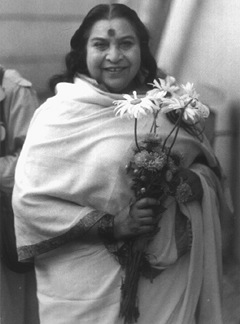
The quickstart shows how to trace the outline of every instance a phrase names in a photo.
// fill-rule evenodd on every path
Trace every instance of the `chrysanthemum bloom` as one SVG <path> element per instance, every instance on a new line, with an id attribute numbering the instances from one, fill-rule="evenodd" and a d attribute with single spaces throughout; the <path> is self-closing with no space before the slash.
<path id="1" fill-rule="evenodd" d="M 134 163 L 135 163 L 137 167 L 142 167 L 150 171 L 158 171 L 163 169 L 167 162 L 167 155 L 164 153 L 163 152 L 159 154 L 160 153 L 153 152 L 155 153 L 150 152 L 150 153 L 145 150 L 135 154 L 134 159 Z"/>
<path id="2" fill-rule="evenodd" d="M 181 179 L 181 181 L 177 188 L 175 198 L 176 196 L 176 200 L 180 203 L 184 203 L 187 202 L 190 197 L 192 196 L 192 192 L 191 188 L 189 184 L 185 182 Z"/>
<path id="3" fill-rule="evenodd" d="M 150 159 L 150 155 L 148 151 L 144 150 L 143 150 L 140 152 L 135 154 L 134 157 L 134 163 L 135 163 L 137 167 L 143 167 L 147 160 L 148 161 Z"/>

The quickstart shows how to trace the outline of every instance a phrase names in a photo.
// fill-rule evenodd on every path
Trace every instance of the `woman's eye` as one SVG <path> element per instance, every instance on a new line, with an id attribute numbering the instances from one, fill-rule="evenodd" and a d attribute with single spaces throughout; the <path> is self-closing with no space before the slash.
<path id="1" fill-rule="evenodd" d="M 133 45 L 134 44 L 130 41 L 125 41 L 121 43 L 120 46 L 122 49 L 128 49 L 132 47 Z"/>
<path id="2" fill-rule="evenodd" d="M 99 42 L 95 43 L 94 42 L 94 47 L 101 51 L 105 50 L 106 48 L 107 50 L 108 44 L 107 43 Z"/>

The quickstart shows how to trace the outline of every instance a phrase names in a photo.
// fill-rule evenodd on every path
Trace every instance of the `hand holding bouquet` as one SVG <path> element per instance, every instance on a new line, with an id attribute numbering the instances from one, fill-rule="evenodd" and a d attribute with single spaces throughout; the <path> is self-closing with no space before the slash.
<path id="1" fill-rule="evenodd" d="M 189 170 L 184 169 L 182 164 L 183 156 L 178 152 L 174 152 L 174 146 L 180 128 L 183 123 L 197 129 L 198 124 L 209 115 L 209 111 L 208 107 L 201 103 L 198 98 L 199 96 L 196 92 L 192 84 L 188 83 L 180 88 L 176 85 L 174 77 L 168 77 L 164 80 L 162 79 L 154 80 L 152 85 L 153 89 L 148 92 L 144 98 L 138 97 L 136 91 L 133 92 L 133 97 L 127 94 L 123 96 L 125 100 L 114 101 L 116 114 L 123 118 L 125 117 L 134 119 L 134 135 L 136 147 L 126 169 L 132 180 L 132 187 L 137 201 L 143 198 L 153 198 L 159 201 L 158 215 L 165 211 L 164 202 L 168 196 L 173 196 L 178 203 L 185 203 L 196 198 L 201 198 L 201 192 L 193 192 L 191 184 L 195 182 L 197 177 L 194 173 Z M 122 287 L 122 299 L 120 312 L 120 316 L 124 317 L 125 323 L 132 323 L 136 322 L 139 315 L 137 300 L 137 292 L 138 282 L 141 275 L 153 279 L 154 277 L 154 272 L 148 260 L 147 249 L 148 244 L 157 232 L 153 231 L 150 235 L 141 235 L 136 238 L 128 240 L 125 244 L 125 254 L 122 263 L 125 268 L 125 277 Z M 158 113 L 169 113 L 174 112 L 177 117 L 170 132 L 166 138 L 160 138 L 157 132 L 158 127 L 157 122 Z M 137 120 L 151 113 L 153 117 L 153 122 L 150 131 L 140 143 L 137 134 Z"/>

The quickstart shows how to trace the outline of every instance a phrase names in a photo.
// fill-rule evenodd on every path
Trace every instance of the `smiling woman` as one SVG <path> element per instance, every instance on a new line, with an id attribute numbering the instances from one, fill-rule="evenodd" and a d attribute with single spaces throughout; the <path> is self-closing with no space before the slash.
<path id="1" fill-rule="evenodd" d="M 96 324 L 147 324 L 191 324 L 222 323 L 220 301 L 220 283 L 221 269 L 220 254 L 221 238 L 219 216 L 219 197 L 222 197 L 217 160 L 204 134 L 199 131 L 199 123 L 178 122 L 177 136 L 173 135 L 174 121 L 187 114 L 187 105 L 194 100 L 194 108 L 198 108 L 199 104 L 193 88 L 186 89 L 189 102 L 171 111 L 172 115 L 159 113 L 160 107 L 156 98 L 163 98 L 166 103 L 179 88 L 174 79 L 159 71 L 149 48 L 149 34 L 134 10 L 122 4 L 98 5 L 89 12 L 71 39 L 71 50 L 66 57 L 66 72 L 51 78 L 50 85 L 55 94 L 38 109 L 33 118 L 17 165 L 13 201 L 19 260 L 33 259 L 35 266 L 41 324 Z M 188 188 L 183 200 L 175 199 L 172 188 Z M 168 170 L 156 179 L 154 164 L 161 169 L 167 165 Z M 127 110 L 135 119 L 135 141 L 132 118 L 121 119 Z M 160 94 L 147 96 L 153 85 L 158 86 Z M 135 261 L 139 251 L 148 257 L 143 262 Z M 133 153 L 141 163 L 135 169 L 132 159 Z M 149 178 L 154 181 L 153 191 L 147 188 Z M 145 135 L 152 129 L 156 132 L 154 137 Z M 144 118 L 138 118 L 140 111 Z M 130 280 L 132 272 L 135 280 Z M 166 196 L 166 183 L 169 192 Z"/>
<path id="2" fill-rule="evenodd" d="M 100 5 L 93 8 L 88 14 L 74 34 L 71 40 L 71 50 L 66 57 L 66 63 L 67 69 L 64 74 L 54 76 L 50 81 L 50 88 L 54 91 L 56 84 L 62 81 L 72 82 L 77 73 L 91 76 L 89 69 L 92 66 L 86 62 L 94 56 L 99 57 L 102 51 L 101 58 L 105 57 L 104 67 L 111 68 L 111 72 L 119 70 L 126 67 L 130 69 L 129 65 L 135 65 L 131 69 L 132 79 L 127 82 L 122 89 L 131 84 L 131 90 L 144 86 L 145 91 L 147 83 L 152 81 L 156 76 L 157 70 L 156 62 L 149 48 L 149 36 L 146 28 L 134 11 L 126 6 L 119 4 L 113 5 Z M 129 56 L 130 62 L 126 62 Z M 164 75 L 160 70 L 160 76 Z M 136 55 L 134 60 L 132 55 Z M 100 81 L 99 85 L 104 85 Z"/>
<path id="3" fill-rule="evenodd" d="M 139 40 L 131 24 L 125 19 L 115 18 L 110 20 L 101 20 L 95 23 L 92 28 L 90 36 L 87 43 L 87 65 L 90 76 L 100 84 L 104 85 L 108 91 L 117 93 L 122 92 L 127 92 L 137 86 L 132 83 L 140 68 L 141 62 L 141 56 Z"/>

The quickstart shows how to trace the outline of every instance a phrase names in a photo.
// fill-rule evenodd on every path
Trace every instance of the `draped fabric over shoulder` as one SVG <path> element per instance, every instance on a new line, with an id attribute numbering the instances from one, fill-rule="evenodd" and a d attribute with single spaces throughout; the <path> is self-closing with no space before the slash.
<path id="1" fill-rule="evenodd" d="M 91 227 L 107 213 L 116 216 L 127 211 L 132 199 L 131 182 L 125 168 L 130 158 L 134 145 L 133 120 L 121 119 L 115 116 L 113 100 L 123 99 L 121 95 L 108 93 L 95 86 L 92 82 L 81 77 L 76 79 L 74 84 L 60 83 L 57 87 L 57 94 L 45 102 L 36 112 L 30 126 L 27 138 L 17 165 L 13 202 L 14 206 L 18 251 L 20 260 L 34 258 L 37 276 L 41 323 L 72 324 L 80 323 L 119 324 L 124 322 L 119 317 L 121 284 L 124 273 L 119 264 L 100 239 L 90 243 L 88 236 Z M 159 224 L 161 228 L 149 246 L 149 253 L 153 256 L 151 262 L 154 267 L 165 270 L 155 278 L 153 284 L 149 280 L 142 278 L 139 285 L 139 307 L 140 311 L 139 324 L 193 324 L 222 323 L 220 295 L 221 265 L 221 237 L 218 200 L 221 192 L 217 177 L 209 168 L 193 163 L 197 156 L 204 156 L 209 167 L 215 167 L 217 163 L 207 141 L 201 142 L 181 129 L 173 149 L 182 153 L 184 166 L 189 167 L 199 175 L 204 189 L 202 204 L 195 202 L 179 206 L 184 214 L 192 223 L 193 239 L 191 251 L 178 259 L 174 230 L 176 204 L 173 198 L 166 202 L 167 208 Z M 164 138 L 168 135 L 173 126 L 164 115 L 159 114 L 158 133 Z M 142 137 L 149 131 L 152 120 L 151 116 L 138 120 L 138 137 Z"/>

